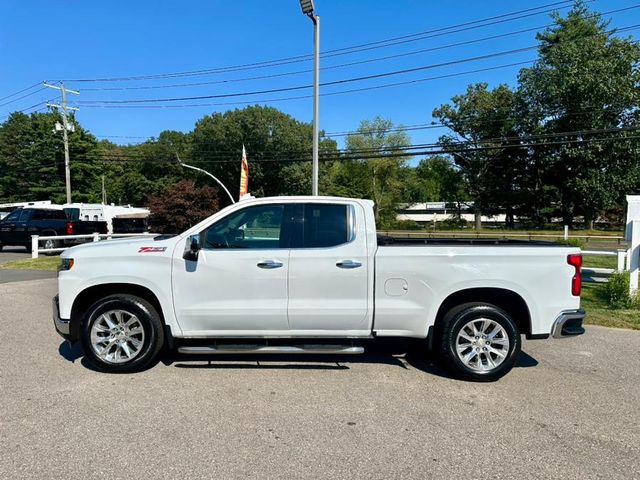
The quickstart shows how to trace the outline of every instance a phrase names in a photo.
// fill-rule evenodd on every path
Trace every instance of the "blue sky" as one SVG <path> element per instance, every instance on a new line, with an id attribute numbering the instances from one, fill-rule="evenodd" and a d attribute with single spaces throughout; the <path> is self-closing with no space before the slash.
<path id="1" fill-rule="evenodd" d="M 71 79 L 139 76 L 217 68 L 310 54 L 312 50 L 312 23 L 301 13 L 298 0 L 190 1 L 117 1 L 3 1 L 0 5 L 0 98 L 43 80 L 69 79 L 65 84 L 82 92 L 74 101 L 145 99 L 215 95 L 307 85 L 312 81 L 310 61 L 272 67 L 195 76 L 116 82 L 78 82 Z M 518 66 L 468 74 L 457 73 L 531 60 L 536 52 L 527 51 L 483 60 L 322 88 L 322 94 L 436 76 L 453 76 L 403 86 L 322 97 L 320 127 L 327 132 L 351 131 L 363 120 L 379 115 L 405 125 L 430 123 L 433 108 L 445 102 L 472 82 L 515 84 Z M 315 0 L 322 25 L 322 52 L 440 28 L 548 4 L 554 0 L 486 0 L 432 1 L 420 0 Z M 81 123 L 95 134 L 120 143 L 136 142 L 167 129 L 189 131 L 204 114 L 244 106 L 240 104 L 178 108 L 99 108 L 84 104 L 77 116 Z M 323 69 L 320 81 L 325 82 L 441 63 L 535 45 L 535 32 L 531 31 L 496 39 L 357 65 Z M 546 13 L 480 28 L 324 59 L 321 65 L 327 67 L 449 45 L 490 36 L 544 26 L 551 21 Z M 56 96 L 54 92 L 35 89 L 25 92 L 31 95 L 16 101 L 20 95 L 0 101 L 0 117 Z M 263 102 L 277 98 L 311 95 L 311 88 L 290 92 L 162 104 L 166 105 L 236 102 Z M 266 102 L 303 121 L 312 120 L 311 98 Z M 640 8 L 610 15 L 614 28 L 640 24 Z M 594 0 L 591 8 L 604 12 L 637 5 L 631 0 Z M 411 131 L 414 143 L 435 141 L 441 129 Z M 98 88 L 157 87 L 172 84 L 215 82 L 233 80 L 205 85 L 131 90 L 90 90 Z M 252 80 L 242 79 L 300 71 L 304 73 Z"/>

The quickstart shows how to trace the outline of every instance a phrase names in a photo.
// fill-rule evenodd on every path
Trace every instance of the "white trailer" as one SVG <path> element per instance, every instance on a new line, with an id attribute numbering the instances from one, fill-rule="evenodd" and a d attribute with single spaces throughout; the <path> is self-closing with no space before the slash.
<path id="1" fill-rule="evenodd" d="M 125 220 L 129 220 L 133 221 L 140 220 L 139 225 L 136 226 L 135 230 L 146 230 L 146 220 L 150 214 L 150 210 L 143 208 L 131 207 L 130 205 L 124 206 L 98 204 L 78 203 L 63 204 L 64 208 L 70 218 L 85 221 L 107 221 L 108 233 L 143 233 L 141 232 L 118 232 L 118 223 L 122 224 Z"/>

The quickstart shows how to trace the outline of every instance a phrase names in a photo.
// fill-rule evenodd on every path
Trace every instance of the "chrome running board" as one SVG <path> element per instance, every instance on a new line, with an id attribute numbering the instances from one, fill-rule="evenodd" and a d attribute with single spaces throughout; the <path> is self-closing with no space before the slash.
<path id="1" fill-rule="evenodd" d="M 224 344 L 210 346 L 182 346 L 178 348 L 178 353 L 189 354 L 360 354 L 364 353 L 364 348 L 360 346 L 328 345 L 309 345 L 287 346 L 249 345 L 242 344 L 238 345 Z"/>

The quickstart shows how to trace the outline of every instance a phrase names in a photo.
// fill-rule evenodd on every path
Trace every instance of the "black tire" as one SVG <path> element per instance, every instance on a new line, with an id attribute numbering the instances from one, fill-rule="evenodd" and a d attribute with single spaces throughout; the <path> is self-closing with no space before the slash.
<path id="1" fill-rule="evenodd" d="M 57 240 L 49 239 L 51 240 L 46 240 L 42 242 L 42 249 L 54 248 L 58 248 L 61 246 L 61 242 Z M 40 234 L 42 236 L 57 236 L 57 233 L 54 231 L 45 231 Z M 48 256 L 58 255 L 61 252 L 47 252 L 42 254 Z"/>
<path id="2" fill-rule="evenodd" d="M 457 377 L 465 380 L 485 382 L 497 380 L 509 372 L 513 367 L 519 355 L 521 348 L 521 337 L 517 324 L 508 313 L 494 305 L 483 303 L 468 303 L 456 307 L 450 310 L 443 319 L 440 337 L 437 344 L 444 363 L 448 370 Z M 464 326 L 473 320 L 482 318 L 492 320 L 503 328 L 509 343 L 504 360 L 494 368 L 489 368 L 482 371 L 467 366 L 459 356 L 456 350 L 458 335 Z M 483 353 L 486 364 L 487 354 Z"/>
<path id="3" fill-rule="evenodd" d="M 132 373 L 145 370 L 154 365 L 164 344 L 164 330 L 162 321 L 157 311 L 150 303 L 143 299 L 132 295 L 116 294 L 101 299 L 94 303 L 87 311 L 82 321 L 80 335 L 85 354 L 85 358 L 89 365 L 99 371 L 110 373 Z M 100 358 L 91 343 L 91 330 L 94 323 L 102 314 L 111 310 L 122 310 L 135 315 L 139 320 L 144 332 L 143 344 L 138 354 L 131 360 L 121 363 L 111 363 Z"/>

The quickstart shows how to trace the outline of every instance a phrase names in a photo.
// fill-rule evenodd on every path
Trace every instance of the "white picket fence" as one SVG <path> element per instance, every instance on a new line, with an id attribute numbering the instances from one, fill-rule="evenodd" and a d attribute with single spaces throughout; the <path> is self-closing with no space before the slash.
<path id="1" fill-rule="evenodd" d="M 617 269 L 583 267 L 583 279 L 586 281 L 603 282 L 607 282 L 607 277 L 617 271 L 622 272 L 626 271 L 630 272 L 630 282 L 629 291 L 630 295 L 635 295 L 638 291 L 640 271 L 640 220 L 631 220 L 628 225 L 628 229 L 626 237 L 629 242 L 629 250 L 606 251 L 584 250 L 581 252 L 585 255 L 594 255 L 617 256 Z"/>
<path id="2" fill-rule="evenodd" d="M 605 256 L 612 256 L 617 257 L 617 269 L 584 266 L 582 270 L 583 274 L 583 280 L 589 282 L 597 282 L 595 283 L 607 282 L 608 277 L 617 271 L 620 272 L 629 271 L 630 267 L 629 262 L 630 256 L 627 250 L 620 249 L 614 251 L 592 250 L 582 250 L 582 255 Z"/>
<path id="3" fill-rule="evenodd" d="M 154 235 L 156 234 L 146 233 L 122 234 L 99 234 L 97 233 L 81 235 L 51 236 L 45 236 L 31 235 L 31 248 L 32 258 L 38 258 L 39 254 L 44 253 L 54 253 L 61 252 L 75 245 L 69 245 L 52 248 L 40 248 L 40 242 L 45 242 L 48 240 L 53 240 L 58 244 L 63 243 L 67 240 L 89 239 L 93 242 L 117 238 L 136 237 L 141 237 Z"/>

